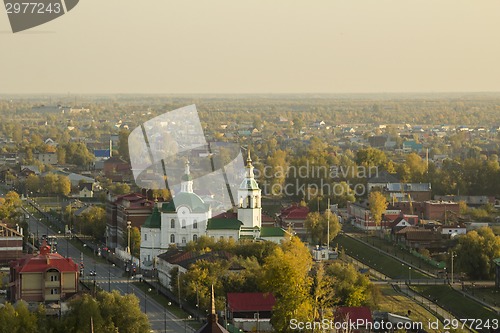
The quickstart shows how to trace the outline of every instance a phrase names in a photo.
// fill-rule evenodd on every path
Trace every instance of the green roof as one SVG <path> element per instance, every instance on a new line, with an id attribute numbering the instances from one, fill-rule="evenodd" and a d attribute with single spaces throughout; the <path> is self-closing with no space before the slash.
<path id="1" fill-rule="evenodd" d="M 162 206 L 162 211 L 167 212 L 176 212 L 176 206 L 178 207 L 182 206 L 186 206 L 193 212 L 207 212 L 209 208 L 209 205 L 204 203 L 204 201 L 197 195 L 195 193 L 181 192 L 174 197 L 172 201 L 168 203 L 164 203 Z"/>
<path id="2" fill-rule="evenodd" d="M 245 189 L 258 190 L 259 188 L 259 187 L 255 179 L 246 179 L 241 183 L 240 188 L 241 189 Z"/>
<path id="3" fill-rule="evenodd" d="M 182 181 L 192 181 L 193 179 L 193 177 L 189 174 L 184 174 L 181 178 Z"/>
<path id="4" fill-rule="evenodd" d="M 218 230 L 225 229 L 236 230 L 240 230 L 241 225 L 243 225 L 243 223 L 237 219 L 233 218 L 213 218 L 208 220 L 207 229 L 208 230 Z"/>
<path id="5" fill-rule="evenodd" d="M 150 228 L 161 228 L 161 215 L 157 207 L 155 206 L 151 215 L 148 217 L 143 225 L 143 227 Z"/>
<path id="6" fill-rule="evenodd" d="M 287 232 L 283 229 L 278 227 L 262 227 L 261 230 L 260 237 L 284 237 L 286 233 Z"/>

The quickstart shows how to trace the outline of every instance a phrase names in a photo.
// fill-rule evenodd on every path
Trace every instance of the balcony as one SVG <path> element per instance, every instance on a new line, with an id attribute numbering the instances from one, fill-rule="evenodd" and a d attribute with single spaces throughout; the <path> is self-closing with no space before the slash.
<path id="1" fill-rule="evenodd" d="M 49 281 L 45 280 L 45 288 L 56 288 L 60 287 L 60 281 Z"/>
<path id="2" fill-rule="evenodd" d="M 58 294 L 54 294 L 46 293 L 44 299 L 45 297 L 45 301 L 58 301 L 60 300 L 60 296 L 62 295 Z"/>

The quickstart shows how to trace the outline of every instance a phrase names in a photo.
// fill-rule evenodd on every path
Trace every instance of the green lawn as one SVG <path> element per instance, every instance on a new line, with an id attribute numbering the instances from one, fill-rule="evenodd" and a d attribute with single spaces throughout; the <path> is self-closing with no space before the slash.
<path id="1" fill-rule="evenodd" d="M 433 286 L 412 286 L 412 289 L 418 292 L 422 295 L 434 301 L 437 300 L 437 304 L 452 313 L 458 318 L 468 319 L 481 319 L 484 321 L 488 319 L 498 319 L 499 316 L 480 304 L 463 295 L 449 286 L 445 285 L 437 285 Z"/>
<path id="2" fill-rule="evenodd" d="M 411 273 L 411 279 L 428 279 L 430 277 L 413 269 L 410 271 L 407 265 L 405 265 L 381 251 L 378 251 L 360 242 L 339 234 L 331 243 L 339 245 L 339 249 L 343 248 L 347 254 L 378 271 L 379 271 L 393 279 L 409 279 Z"/>
<path id="3" fill-rule="evenodd" d="M 359 234 L 354 237 L 358 237 L 366 242 L 379 248 L 386 252 L 399 258 L 413 265 L 433 274 L 438 273 L 436 272 L 442 269 L 429 263 L 424 260 L 413 255 L 406 250 L 394 245 L 386 240 L 381 239 L 375 236 L 363 234 Z"/>
<path id="4" fill-rule="evenodd" d="M 378 286 L 381 293 L 380 299 L 377 303 L 377 309 L 381 311 L 385 311 L 404 316 L 407 316 L 409 309 L 411 312 L 410 319 L 416 322 L 420 322 L 426 324 L 429 320 L 434 321 L 437 319 L 432 313 L 404 295 L 396 291 L 389 285 Z M 439 332 L 441 331 L 429 330 L 429 332 Z"/>
<path id="5" fill-rule="evenodd" d="M 491 305 L 500 306 L 500 290 L 499 290 L 494 287 L 485 287 L 477 286 L 473 288 L 470 285 L 470 283 L 466 283 L 466 291 L 470 294 L 486 302 Z"/>

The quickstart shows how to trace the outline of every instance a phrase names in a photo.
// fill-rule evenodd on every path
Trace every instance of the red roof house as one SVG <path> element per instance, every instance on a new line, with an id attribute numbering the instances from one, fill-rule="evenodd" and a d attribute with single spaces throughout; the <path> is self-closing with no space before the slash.
<path id="1" fill-rule="evenodd" d="M 20 259 L 11 262 L 10 269 L 10 299 L 14 302 L 21 299 L 30 302 L 56 302 L 67 298 L 75 294 L 78 290 L 78 286 L 79 266 L 70 258 L 66 258 L 57 253 L 51 253 L 50 247 L 44 242 L 40 249 L 40 253 L 35 255 L 28 255 Z"/>

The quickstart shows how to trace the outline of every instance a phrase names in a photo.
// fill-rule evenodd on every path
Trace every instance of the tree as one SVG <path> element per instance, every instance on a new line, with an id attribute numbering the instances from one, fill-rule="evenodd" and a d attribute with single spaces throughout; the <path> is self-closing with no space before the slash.
<path id="1" fill-rule="evenodd" d="M 129 155 L 129 151 L 128 138 L 130 133 L 128 130 L 122 129 L 121 129 L 118 135 L 118 152 L 121 158 L 122 157 L 124 160 L 129 161 L 130 159 Z"/>
<path id="2" fill-rule="evenodd" d="M 317 241 L 317 244 L 321 245 L 324 244 L 328 244 L 337 235 L 340 230 L 340 224 L 337 215 L 332 213 L 330 210 L 325 210 L 324 215 L 317 212 L 312 212 L 307 215 L 305 223 L 306 228 L 311 237 L 313 241 Z M 327 241 L 328 229 L 328 220 L 330 227 L 330 239 Z"/>
<path id="3" fill-rule="evenodd" d="M 59 175 L 57 183 L 57 193 L 67 196 L 71 191 L 71 183 L 68 177 L 66 176 Z"/>
<path id="4" fill-rule="evenodd" d="M 326 317 L 330 317 L 334 314 L 330 311 L 338 300 L 334 292 L 334 278 L 330 275 L 325 274 L 325 271 L 323 262 L 320 262 L 316 267 L 314 279 L 313 290 L 313 315 L 316 320 L 320 320 Z"/>
<path id="5" fill-rule="evenodd" d="M 326 268 L 326 276 L 333 276 L 335 280 L 332 286 L 336 297 L 336 305 L 349 306 L 362 306 L 373 305 L 377 303 L 378 291 L 366 275 L 359 273 L 353 265 L 343 265 L 339 263 L 333 263 Z"/>
<path id="6" fill-rule="evenodd" d="M 138 299 L 135 295 L 129 294 L 123 296 L 116 290 L 110 293 L 104 292 L 98 292 L 95 299 L 87 294 L 82 295 L 71 302 L 69 312 L 64 316 L 62 325 L 67 333 L 79 333 L 90 332 L 90 323 L 92 318 L 94 328 L 94 332 L 113 332 L 136 333 L 145 333 L 150 331 L 150 326 L 146 315 L 141 312 Z"/>
<path id="7" fill-rule="evenodd" d="M 131 253 L 134 257 L 138 258 L 140 253 L 141 238 L 140 229 L 136 227 L 132 227 L 130 231 L 130 241 Z"/>
<path id="8" fill-rule="evenodd" d="M 356 153 L 356 162 L 358 165 L 362 165 L 366 167 L 381 166 L 385 165 L 387 158 L 386 154 L 382 151 L 378 149 L 374 148 L 367 148 L 361 149 Z"/>
<path id="9" fill-rule="evenodd" d="M 376 225 L 377 226 L 381 225 L 382 216 L 387 208 L 388 204 L 388 203 L 385 197 L 381 192 L 377 191 L 372 191 L 369 196 L 369 206 L 372 217 Z"/>
<path id="10" fill-rule="evenodd" d="M 82 233 L 89 235 L 97 239 L 102 239 L 104 236 L 106 225 L 106 214 L 105 209 L 97 206 L 92 206 L 81 214 L 81 216 L 77 220 L 78 227 Z"/>
<path id="11" fill-rule="evenodd" d="M 14 191 L 9 191 L 4 198 L 0 198 L 0 220 L 9 220 L 13 221 L 17 219 L 17 218 L 21 213 L 19 209 L 21 207 L 22 203 L 18 193 Z"/>
<path id="12" fill-rule="evenodd" d="M 39 332 L 37 325 L 37 318 L 35 314 L 30 312 L 27 308 L 25 302 L 20 302 L 14 307 L 11 303 L 6 303 L 4 307 L 0 308 L 0 333 L 15 333 L 19 332 L 28 333 L 35 333 Z"/>
<path id="13" fill-rule="evenodd" d="M 263 267 L 264 273 L 264 278 L 262 281 L 262 286 L 263 290 L 273 293 L 276 299 L 276 303 L 274 307 L 271 322 L 275 330 L 279 332 L 292 332 L 289 323 L 292 318 L 302 321 L 312 320 L 312 304 L 309 292 L 312 285 L 312 281 L 309 273 L 312 267 L 312 259 L 308 249 L 297 237 L 293 237 L 289 240 L 284 241 L 280 247 L 277 247 L 273 253 L 265 259 L 265 263 Z"/>
<path id="14" fill-rule="evenodd" d="M 130 187 L 128 184 L 124 183 L 117 183 L 113 184 L 108 187 L 111 192 L 116 195 L 120 195 L 130 193 Z"/>
<path id="15" fill-rule="evenodd" d="M 26 179 L 26 188 L 28 192 L 35 192 L 35 193 L 40 191 L 40 177 L 37 176 L 33 174 L 30 174 Z"/>
<path id="16" fill-rule="evenodd" d="M 336 204 L 340 207 L 345 207 L 347 206 L 347 202 L 355 202 L 356 200 L 355 194 L 354 190 L 350 188 L 347 182 L 343 181 L 342 182 L 333 184 L 334 194 L 333 198 L 332 199 L 332 203 Z"/>
<path id="17" fill-rule="evenodd" d="M 500 236 L 495 236 L 492 229 L 488 227 L 484 227 L 477 230 L 470 231 L 465 235 L 459 236 L 459 242 L 455 249 L 457 255 L 456 260 L 457 265 L 461 271 L 465 273 L 472 279 L 491 279 L 494 275 L 495 266 L 493 263 L 493 259 L 500 257 Z"/>

